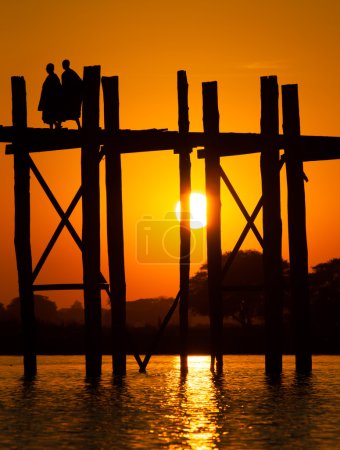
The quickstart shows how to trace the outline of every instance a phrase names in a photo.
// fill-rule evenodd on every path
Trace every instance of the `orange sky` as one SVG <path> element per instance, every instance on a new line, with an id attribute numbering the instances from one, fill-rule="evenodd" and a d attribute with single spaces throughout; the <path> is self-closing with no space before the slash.
<path id="1" fill-rule="evenodd" d="M 340 103 L 340 61 L 338 56 L 340 7 L 339 0 L 288 1 L 248 0 L 170 0 L 114 0 L 66 0 L 57 2 L 32 0 L 3 0 L 0 18 L 0 53 L 3 61 L 0 76 L 0 124 L 11 125 L 10 75 L 24 75 L 27 83 L 29 126 L 43 126 L 37 107 L 47 62 L 55 62 L 57 74 L 61 74 L 61 62 L 65 57 L 71 60 L 72 67 L 81 74 L 83 66 L 101 64 L 103 75 L 120 75 L 121 128 L 160 128 L 177 129 L 176 71 L 185 69 L 188 75 L 191 131 L 202 131 L 201 81 L 219 81 L 220 131 L 259 132 L 260 115 L 259 76 L 277 74 L 280 83 L 299 83 L 301 130 L 303 134 L 340 136 L 338 110 Z M 179 196 L 178 175 L 178 157 L 169 151 L 123 156 L 124 210 L 126 257 L 127 294 L 129 300 L 162 295 L 174 296 L 178 289 L 178 265 L 154 266 L 140 264 L 136 257 L 136 226 L 145 215 L 160 221 L 168 212 L 173 211 Z M 310 265 L 340 256 L 340 214 L 335 208 L 338 198 L 340 162 L 307 163 L 304 168 L 310 180 L 306 186 L 308 233 Z M 3 213 L 0 231 L 0 263 L 1 271 L 0 302 L 6 303 L 17 294 L 17 286 L 13 239 L 13 158 L 4 156 L 4 145 L 0 147 L 0 206 Z M 35 155 L 34 159 L 65 209 L 80 183 L 79 163 L 80 150 Z M 81 260 L 79 252 L 65 232 L 37 282 L 81 282 Z M 253 209 L 260 195 L 259 156 L 242 156 L 223 160 L 223 166 L 248 208 Z M 34 261 L 39 257 L 59 220 L 32 178 L 32 249 Z M 231 249 L 243 226 L 242 218 L 223 187 L 223 251 Z M 194 191 L 204 192 L 204 166 L 193 151 L 192 159 L 192 187 Z M 283 255 L 288 258 L 287 243 L 285 179 L 282 173 Z M 61 306 L 82 297 L 81 292 L 52 293 L 48 295 Z M 107 275 L 104 207 L 102 217 L 102 272 Z M 79 209 L 72 220 L 79 232 L 81 228 Z M 259 248 L 251 236 L 243 248 Z M 261 227 L 261 217 L 256 223 Z M 105 198 L 102 188 L 103 207 Z"/>

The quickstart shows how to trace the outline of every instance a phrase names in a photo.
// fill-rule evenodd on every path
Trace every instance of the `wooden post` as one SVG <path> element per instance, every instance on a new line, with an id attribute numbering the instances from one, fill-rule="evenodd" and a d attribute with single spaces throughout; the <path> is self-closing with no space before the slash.
<path id="1" fill-rule="evenodd" d="M 86 353 L 86 375 L 92 377 L 101 375 L 101 317 L 100 264 L 100 208 L 99 185 L 99 144 L 97 138 L 99 127 L 99 103 L 100 81 L 100 66 L 84 67 L 83 96 L 83 119 L 81 159 L 82 196 L 82 205 L 83 219 L 82 234 L 83 250 L 82 254 L 83 262 L 84 296 Z"/>
<path id="2" fill-rule="evenodd" d="M 124 375 L 126 372 L 126 289 L 124 259 L 123 218 L 122 185 L 121 160 L 120 149 L 110 145 L 105 145 L 106 174 L 107 212 L 107 227 L 108 255 L 111 297 L 112 330 L 113 366 L 113 371 L 115 375 Z M 104 101 L 104 114 L 105 130 L 113 134 L 119 131 L 119 100 L 118 77 L 103 77 L 102 82 Z"/>
<path id="3" fill-rule="evenodd" d="M 16 151 L 14 155 L 15 207 L 15 246 L 18 276 L 21 317 L 23 338 L 24 375 L 29 378 L 34 377 L 37 371 L 36 356 L 36 327 L 34 307 L 34 299 L 32 285 L 32 263 L 30 237 L 30 173 L 29 164 L 24 146 L 24 139 L 20 133 L 25 133 L 27 125 L 26 89 L 24 77 L 11 77 L 12 93 L 12 114 L 13 126 L 16 133 Z"/>
<path id="4" fill-rule="evenodd" d="M 303 373 L 311 371 L 312 365 L 310 334 L 310 313 L 308 281 L 308 252 L 306 230 L 306 216 L 304 182 L 303 164 L 298 145 L 294 144 L 294 138 L 300 136 L 300 128 L 298 86 L 295 84 L 282 86 L 283 127 L 284 135 L 289 138 L 289 143 L 285 149 L 285 153 L 288 199 L 288 220 L 289 238 L 290 270 L 291 290 L 293 310 L 293 321 L 296 361 L 296 370 Z"/>
<path id="5" fill-rule="evenodd" d="M 188 368 L 188 309 L 189 289 L 190 267 L 190 240 L 191 236 L 190 223 L 190 205 L 191 183 L 191 166 L 190 155 L 192 148 L 183 143 L 178 150 L 179 154 L 180 190 L 181 215 L 180 226 L 180 298 L 179 309 L 180 331 L 180 350 L 181 368 L 182 372 L 186 372 Z M 177 71 L 177 78 L 178 100 L 178 123 L 180 135 L 184 137 L 189 133 L 188 95 L 188 87 L 186 71 Z"/>
<path id="6" fill-rule="evenodd" d="M 216 366 L 218 372 L 222 371 L 223 365 L 222 339 L 223 335 L 223 318 L 222 301 L 221 280 L 222 264 L 221 241 L 221 213 L 220 190 L 220 164 L 218 150 L 214 144 L 213 139 L 219 132 L 219 118 L 217 88 L 217 82 L 208 82 L 202 84 L 203 91 L 203 119 L 204 131 L 207 137 L 211 138 L 211 142 L 206 147 L 205 168 L 206 184 L 207 206 L 207 244 L 208 278 L 209 301 L 210 317 L 211 339 L 211 369 L 214 370 L 216 359 Z"/>
<path id="7" fill-rule="evenodd" d="M 266 143 L 261 153 L 261 166 L 263 209 L 263 256 L 265 291 L 265 314 L 266 344 L 265 367 L 267 373 L 281 373 L 282 369 L 282 312 L 283 296 L 282 273 L 282 229 L 280 209 L 280 171 L 279 150 L 273 139 L 277 137 L 279 131 L 278 108 L 278 87 L 276 75 L 268 77 L 261 77 L 261 133 L 266 139 Z"/>

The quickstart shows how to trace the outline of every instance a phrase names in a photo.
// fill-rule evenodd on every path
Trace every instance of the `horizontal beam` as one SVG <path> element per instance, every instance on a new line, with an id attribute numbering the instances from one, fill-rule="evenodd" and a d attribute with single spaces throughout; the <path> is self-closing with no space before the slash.
<path id="1" fill-rule="evenodd" d="M 300 148 L 302 156 L 302 160 L 306 162 L 310 161 L 327 160 L 340 159 L 340 138 L 338 137 L 307 136 L 297 136 L 296 140 L 287 138 L 285 140 L 285 148 L 293 144 Z"/>
<path id="2" fill-rule="evenodd" d="M 9 147 L 19 147 L 24 145 L 26 149 L 34 151 L 49 151 L 63 149 L 79 148 L 81 143 L 80 134 L 78 130 L 56 129 L 51 130 L 46 128 L 42 129 L 36 128 L 27 128 L 18 133 L 13 127 L 4 127 L 0 126 L 0 142 L 12 143 Z"/>
<path id="3" fill-rule="evenodd" d="M 302 158 L 304 162 L 311 161 L 340 159 L 340 137 L 314 136 L 298 136 L 293 138 L 282 135 L 278 135 L 277 137 L 271 138 L 271 142 L 275 143 L 278 149 L 283 149 L 293 144 L 298 148 L 301 153 Z M 224 136 L 214 144 L 219 148 L 219 157 L 231 156 L 261 152 L 266 143 L 266 139 L 263 135 L 259 134 L 229 133 L 219 133 Z M 198 159 L 204 159 L 206 154 L 204 149 L 198 151 Z"/>
<path id="4" fill-rule="evenodd" d="M 90 139 L 101 145 L 106 145 L 119 150 L 121 154 L 127 153 L 166 150 L 213 146 L 219 150 L 219 157 L 249 154 L 261 152 L 266 140 L 263 135 L 254 133 L 220 133 L 212 137 L 202 132 L 190 132 L 182 136 L 177 131 L 157 130 L 121 130 L 113 132 L 99 129 L 94 135 L 88 136 L 81 130 L 70 130 L 66 129 L 56 130 L 28 128 L 19 134 L 15 132 L 13 127 L 0 127 L 0 142 L 10 142 L 6 147 L 6 154 L 13 154 L 23 147 L 30 152 L 36 152 L 60 150 L 79 148 Z M 294 144 L 300 148 L 303 161 L 310 161 L 340 159 L 340 137 L 306 136 L 299 136 L 294 139 Z M 291 139 L 283 135 L 279 135 L 274 139 L 278 149 L 283 149 L 292 144 Z M 198 150 L 198 158 L 205 158 L 205 150 Z"/>
<path id="5" fill-rule="evenodd" d="M 84 285 L 80 283 L 72 283 L 70 284 L 49 284 L 37 285 L 33 285 L 33 291 L 41 291 L 60 290 L 82 290 L 84 289 Z M 106 283 L 99 283 L 100 288 L 101 290 L 105 290 L 110 286 Z"/>

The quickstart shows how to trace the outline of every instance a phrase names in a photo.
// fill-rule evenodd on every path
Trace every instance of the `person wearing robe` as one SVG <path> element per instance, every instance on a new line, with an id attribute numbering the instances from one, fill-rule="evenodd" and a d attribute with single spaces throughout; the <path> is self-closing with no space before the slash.
<path id="1" fill-rule="evenodd" d="M 46 71 L 48 75 L 45 80 L 42 87 L 41 95 L 38 107 L 38 111 L 42 111 L 42 119 L 44 123 L 49 124 L 50 128 L 53 129 L 53 127 L 57 128 L 61 128 L 61 103 L 62 97 L 61 84 L 58 76 L 54 72 L 54 65 L 50 62 L 46 67 Z"/>
<path id="2" fill-rule="evenodd" d="M 66 59 L 62 62 L 62 66 L 64 70 L 61 77 L 63 106 L 62 117 L 63 121 L 71 120 L 75 120 L 79 129 L 81 128 L 79 119 L 81 114 L 82 94 L 82 80 L 79 76 L 74 70 L 70 68 L 70 61 Z"/>

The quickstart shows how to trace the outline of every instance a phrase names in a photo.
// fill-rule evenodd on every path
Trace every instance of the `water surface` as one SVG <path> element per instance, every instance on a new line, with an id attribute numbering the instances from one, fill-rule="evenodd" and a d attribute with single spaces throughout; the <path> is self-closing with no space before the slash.
<path id="1" fill-rule="evenodd" d="M 8 449 L 22 448 L 29 449 L 62 448 L 73 449 L 85 448 L 94 449 L 227 449 L 331 449 L 340 448 L 340 356 L 315 356 L 313 374 L 309 377 L 297 377 L 294 370 L 294 358 L 284 357 L 284 373 L 280 380 L 269 380 L 264 373 L 263 356 L 224 356 L 225 367 L 223 376 L 211 375 L 209 356 L 189 357 L 189 372 L 186 377 L 180 375 L 179 358 L 175 356 L 157 356 L 152 358 L 146 374 L 140 374 L 134 359 L 129 357 L 127 376 L 120 380 L 115 380 L 111 374 L 111 357 L 104 357 L 102 380 L 96 383 L 86 381 L 84 377 L 84 358 L 80 356 L 40 356 L 38 360 L 38 376 L 33 382 L 22 380 L 22 362 L 20 357 L 0 357 L 0 447 Z"/>

